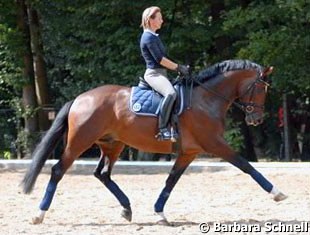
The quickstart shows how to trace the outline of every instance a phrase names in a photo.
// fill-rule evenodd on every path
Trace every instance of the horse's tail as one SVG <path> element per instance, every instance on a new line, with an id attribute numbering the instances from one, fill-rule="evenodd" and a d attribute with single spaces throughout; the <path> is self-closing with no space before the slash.
<path id="1" fill-rule="evenodd" d="M 73 100 L 65 104 L 61 109 L 57 115 L 52 125 L 35 149 L 32 155 L 32 161 L 30 166 L 22 181 L 23 191 L 27 194 L 31 192 L 34 186 L 36 180 L 46 161 L 54 149 L 57 145 L 59 141 L 66 131 L 68 127 L 68 116 Z"/>

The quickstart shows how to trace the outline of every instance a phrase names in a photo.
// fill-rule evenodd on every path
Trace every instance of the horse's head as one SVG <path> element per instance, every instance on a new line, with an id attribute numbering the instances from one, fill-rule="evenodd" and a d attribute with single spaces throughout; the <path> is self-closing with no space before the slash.
<path id="1" fill-rule="evenodd" d="M 245 119 L 247 125 L 252 125 L 257 126 L 263 122 L 264 106 L 268 88 L 269 84 L 266 80 L 268 75 L 273 72 L 273 67 L 267 67 L 263 72 L 256 77 L 254 81 L 252 80 L 245 85 L 247 86 L 242 86 L 239 92 L 240 96 L 239 95 L 240 104 L 246 116 Z"/>

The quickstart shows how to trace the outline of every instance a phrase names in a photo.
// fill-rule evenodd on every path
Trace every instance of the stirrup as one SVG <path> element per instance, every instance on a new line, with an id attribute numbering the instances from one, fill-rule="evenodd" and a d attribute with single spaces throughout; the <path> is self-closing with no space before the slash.
<path id="1" fill-rule="evenodd" d="M 171 139 L 171 135 L 170 131 L 166 128 L 161 128 L 163 129 L 160 129 L 158 133 L 155 137 L 160 141 L 169 140 Z"/>
<path id="2" fill-rule="evenodd" d="M 160 141 L 170 140 L 172 142 L 176 142 L 178 137 L 178 135 L 172 128 L 170 132 L 168 129 L 169 128 L 161 128 L 159 132 L 155 137 L 156 138 Z"/>

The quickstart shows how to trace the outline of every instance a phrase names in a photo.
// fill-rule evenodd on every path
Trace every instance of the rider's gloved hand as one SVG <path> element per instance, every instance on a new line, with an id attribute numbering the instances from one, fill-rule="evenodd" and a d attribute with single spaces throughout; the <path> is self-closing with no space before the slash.
<path id="1" fill-rule="evenodd" d="M 182 65 L 178 64 L 177 68 L 177 72 L 184 76 L 189 76 L 190 72 L 190 66 L 188 65 Z"/>

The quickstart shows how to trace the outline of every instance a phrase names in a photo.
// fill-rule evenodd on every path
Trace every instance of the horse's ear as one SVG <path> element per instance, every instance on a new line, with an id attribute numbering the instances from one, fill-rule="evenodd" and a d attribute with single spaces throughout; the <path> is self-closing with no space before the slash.
<path id="1" fill-rule="evenodd" d="M 274 67 L 272 66 L 270 66 L 266 68 L 265 69 L 262 74 L 263 77 L 265 77 L 269 75 L 273 72 Z"/>

